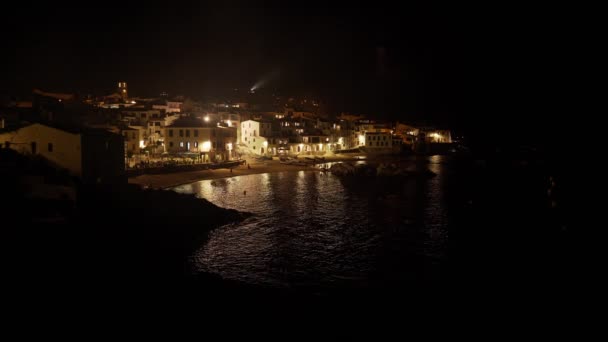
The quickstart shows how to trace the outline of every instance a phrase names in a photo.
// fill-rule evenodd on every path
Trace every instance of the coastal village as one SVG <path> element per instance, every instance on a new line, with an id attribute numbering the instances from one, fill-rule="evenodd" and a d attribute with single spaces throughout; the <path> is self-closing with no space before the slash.
<path id="1" fill-rule="evenodd" d="M 85 183 L 113 183 L 132 175 L 211 168 L 231 168 L 244 162 L 244 157 L 259 160 L 278 160 L 285 165 L 303 160 L 321 160 L 337 156 L 376 155 L 390 155 L 414 153 L 442 153 L 451 148 L 453 140 L 449 130 L 403 122 L 391 122 L 374 119 L 373 115 L 358 115 L 346 113 L 329 113 L 325 105 L 316 99 L 256 94 L 253 90 L 225 101 L 201 102 L 180 96 L 169 97 L 165 92 L 154 98 L 130 97 L 127 82 L 117 82 L 116 92 L 105 96 L 97 97 L 48 92 L 35 89 L 28 99 L 7 99 L 0 108 L 0 142 L 2 148 L 14 150 L 22 154 L 39 156 Z"/>
<path id="2" fill-rule="evenodd" d="M 5 10 L 4 71 L 0 84 L 0 172 L 3 272 L 9 300 L 10 326 L 61 334 L 122 331 L 129 324 L 113 317 L 123 312 L 134 323 L 141 317 L 134 308 L 156 313 L 166 303 L 200 319 L 180 320 L 204 337 L 243 334 L 247 339 L 334 336 L 406 337 L 410 329 L 406 311 L 427 318 L 416 306 L 442 313 L 450 291 L 449 232 L 466 232 L 481 239 L 474 254 L 478 273 L 529 293 L 547 294 L 559 305 L 573 292 L 568 279 L 581 284 L 572 236 L 581 222 L 575 206 L 579 185 L 571 158 L 576 144 L 563 136 L 575 110 L 565 67 L 578 65 L 566 52 L 565 32 L 576 38 L 567 16 L 543 7 L 485 9 L 481 15 L 459 4 L 439 6 L 424 3 L 364 4 L 255 3 L 245 2 L 132 3 L 14 2 Z M 88 324 L 65 324 L 71 313 Z M 483 18 L 477 25 L 469 17 Z M 501 117 L 517 123 L 508 126 Z"/>

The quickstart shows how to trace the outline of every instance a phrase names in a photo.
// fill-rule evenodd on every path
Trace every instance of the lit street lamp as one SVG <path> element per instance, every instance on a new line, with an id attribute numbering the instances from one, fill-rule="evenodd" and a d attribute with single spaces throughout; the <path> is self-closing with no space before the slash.
<path id="1" fill-rule="evenodd" d="M 227 145 L 228 153 L 228 159 L 230 160 L 232 156 L 232 153 L 231 152 L 233 147 L 232 143 L 228 143 Z"/>

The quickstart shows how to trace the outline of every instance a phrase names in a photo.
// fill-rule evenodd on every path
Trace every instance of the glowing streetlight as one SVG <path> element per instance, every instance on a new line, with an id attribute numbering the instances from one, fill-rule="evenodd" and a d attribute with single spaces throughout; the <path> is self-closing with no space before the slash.
<path id="1" fill-rule="evenodd" d="M 233 126 L 232 125 L 232 124 L 231 120 L 227 120 L 226 122 L 229 127 Z"/>
<path id="2" fill-rule="evenodd" d="M 204 119 L 205 122 L 209 122 L 209 120 L 210 120 L 208 116 L 205 116 Z"/>
<path id="3" fill-rule="evenodd" d="M 227 142 L 226 147 L 228 151 L 228 159 L 231 160 L 232 158 L 232 152 L 231 152 L 233 147 L 232 143 L 228 143 Z"/>

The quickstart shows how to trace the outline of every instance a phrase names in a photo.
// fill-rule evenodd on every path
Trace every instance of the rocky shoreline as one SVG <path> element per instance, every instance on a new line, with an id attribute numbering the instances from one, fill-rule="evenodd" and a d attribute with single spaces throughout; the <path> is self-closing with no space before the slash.
<path id="1" fill-rule="evenodd" d="M 13 256 L 11 268 L 19 274 L 27 276 L 45 275 L 56 278 L 117 278 L 135 280 L 152 276 L 174 279 L 189 275 L 188 259 L 205 241 L 209 232 L 222 225 L 240 222 L 252 214 L 222 208 L 195 196 L 160 190 L 145 190 L 137 185 L 99 185 L 81 186 L 78 190 L 77 200 L 73 207 L 63 212 L 63 219 L 52 222 L 35 220 L 27 214 L 27 200 L 21 201 L 24 206 L 13 208 L 5 218 L 9 222 L 21 223 L 8 225 L 5 230 L 5 251 Z"/>

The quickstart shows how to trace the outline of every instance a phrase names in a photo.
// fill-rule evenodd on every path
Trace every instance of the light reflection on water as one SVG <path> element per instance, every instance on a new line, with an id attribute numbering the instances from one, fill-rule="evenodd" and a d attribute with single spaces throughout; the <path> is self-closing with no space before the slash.
<path id="1" fill-rule="evenodd" d="M 388 182 L 377 180 L 366 182 L 357 179 L 348 181 L 327 173 L 316 171 L 290 171 L 202 181 L 176 187 L 175 192 L 193 193 L 222 207 L 250 212 L 256 215 L 240 223 L 221 227 L 211 233 L 208 241 L 193 257 L 194 268 L 199 271 L 216 273 L 226 278 L 270 286 L 310 287 L 379 286 L 414 280 L 428 276 L 437 278 L 438 265 L 447 260 L 448 216 L 443 190 L 445 165 L 438 159 L 431 158 L 423 164 L 439 176 L 430 179 L 404 179 Z"/>

